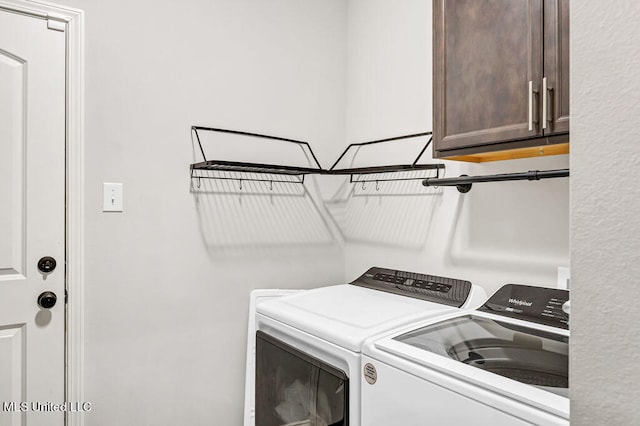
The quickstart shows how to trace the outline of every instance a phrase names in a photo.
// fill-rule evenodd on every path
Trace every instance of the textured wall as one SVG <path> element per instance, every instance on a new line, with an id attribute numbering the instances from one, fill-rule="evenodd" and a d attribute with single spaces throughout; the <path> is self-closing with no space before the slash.
<path id="1" fill-rule="evenodd" d="M 637 367 L 640 360 L 640 342 L 636 330 L 640 320 L 637 299 L 640 270 L 640 188 L 636 182 L 640 164 L 640 147 L 638 143 L 640 107 L 640 25 L 640 3 L 631 0 L 613 3 L 592 0 L 572 2 L 571 43 L 571 123 L 572 141 L 571 164 L 571 227 L 572 303 L 570 363 L 572 424 L 580 425 L 623 425 L 640 424 L 640 372 Z"/>

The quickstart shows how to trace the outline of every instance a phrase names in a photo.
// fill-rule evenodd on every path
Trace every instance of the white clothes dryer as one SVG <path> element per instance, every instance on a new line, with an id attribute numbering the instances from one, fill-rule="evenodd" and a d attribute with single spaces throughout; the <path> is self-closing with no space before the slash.
<path id="1" fill-rule="evenodd" d="M 479 425 L 569 425 L 568 374 L 568 291 L 562 290 L 509 284 L 500 288 L 479 310 L 449 313 L 425 320 L 367 341 L 363 347 L 362 366 L 362 424 L 368 426 L 396 424 L 405 426 L 474 424 Z"/>
<path id="2" fill-rule="evenodd" d="M 264 302 L 256 306 L 255 363 L 254 389 L 247 388 L 245 392 L 255 392 L 254 407 L 246 407 L 245 426 L 299 425 L 338 426 L 360 426 L 360 391 L 361 351 L 365 340 L 401 326 L 417 322 L 433 316 L 456 312 L 465 307 L 477 307 L 487 298 L 484 290 L 467 281 L 380 268 L 372 268 L 352 283 L 309 290 Z"/>

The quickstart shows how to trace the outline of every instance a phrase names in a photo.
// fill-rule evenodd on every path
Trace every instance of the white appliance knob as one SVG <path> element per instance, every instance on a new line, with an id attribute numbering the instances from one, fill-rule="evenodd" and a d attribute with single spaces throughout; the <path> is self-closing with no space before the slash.
<path id="1" fill-rule="evenodd" d="M 562 311 L 568 315 L 570 314 L 570 301 L 566 301 L 562 306 Z"/>

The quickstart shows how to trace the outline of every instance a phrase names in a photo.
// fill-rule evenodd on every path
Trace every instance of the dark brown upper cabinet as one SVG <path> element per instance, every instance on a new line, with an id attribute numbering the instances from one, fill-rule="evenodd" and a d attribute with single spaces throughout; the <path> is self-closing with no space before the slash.
<path id="1" fill-rule="evenodd" d="M 433 63 L 433 115 L 434 157 L 473 161 L 486 161 L 563 153 L 568 152 L 569 128 L 569 0 L 434 0 L 433 15 L 434 30 Z"/>

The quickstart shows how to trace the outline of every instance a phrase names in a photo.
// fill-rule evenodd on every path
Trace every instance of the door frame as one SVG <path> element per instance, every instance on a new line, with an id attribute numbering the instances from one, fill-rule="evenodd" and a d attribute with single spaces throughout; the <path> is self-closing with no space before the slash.
<path id="1" fill-rule="evenodd" d="M 84 402 L 83 393 L 83 331 L 84 243 L 84 74 L 84 12 L 80 10 L 38 1 L 22 0 L 0 0 L 0 10 L 18 13 L 47 21 L 55 25 L 66 24 L 66 138 L 65 147 L 66 169 L 66 185 L 65 192 L 66 210 L 65 214 L 66 226 L 65 234 L 66 242 L 66 290 L 68 295 L 65 312 L 65 400 L 69 402 Z M 76 413 L 67 413 L 65 420 L 66 426 L 81 426 L 83 422 L 83 415 Z"/>

